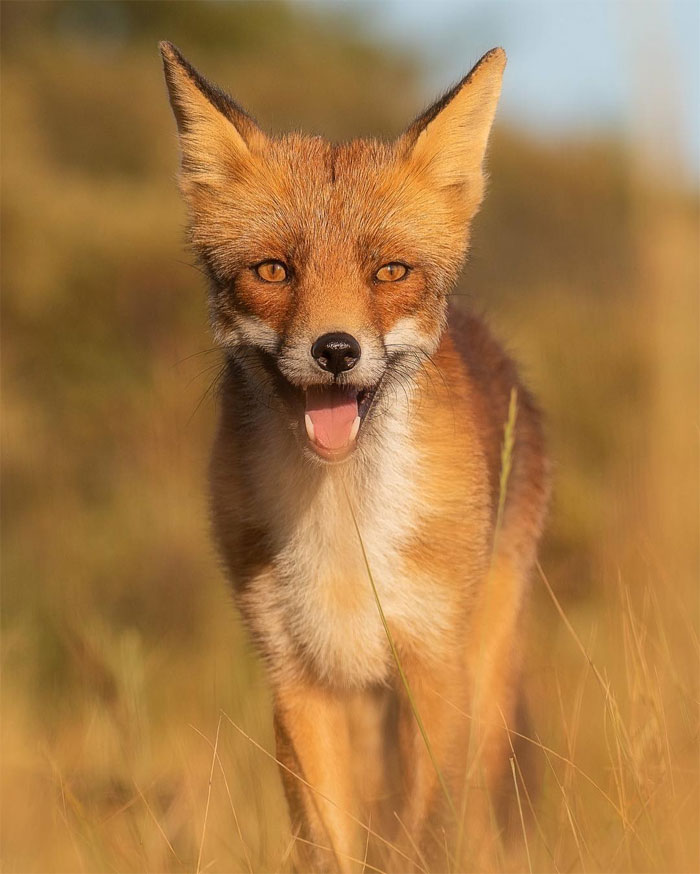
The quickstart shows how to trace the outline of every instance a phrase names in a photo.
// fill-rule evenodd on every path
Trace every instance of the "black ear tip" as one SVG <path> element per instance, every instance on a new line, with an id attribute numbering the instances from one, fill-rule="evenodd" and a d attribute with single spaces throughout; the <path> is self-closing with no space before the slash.
<path id="1" fill-rule="evenodd" d="M 497 61 L 505 67 L 507 60 L 507 56 L 505 51 L 502 47 L 498 46 L 493 48 L 483 56 L 482 61 Z"/>
<path id="2" fill-rule="evenodd" d="M 163 60 L 170 63 L 182 62 L 183 58 L 182 55 L 175 45 L 169 41 L 164 40 L 159 42 L 158 46 Z"/>

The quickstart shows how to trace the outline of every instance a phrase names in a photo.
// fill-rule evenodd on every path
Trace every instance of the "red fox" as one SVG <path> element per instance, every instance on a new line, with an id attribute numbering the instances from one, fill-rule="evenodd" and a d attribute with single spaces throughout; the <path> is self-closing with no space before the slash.
<path id="1" fill-rule="evenodd" d="M 181 147 L 180 187 L 188 208 L 191 244 L 210 280 L 210 307 L 214 336 L 227 358 L 220 420 L 210 467 L 214 530 L 241 612 L 266 664 L 273 693 L 277 753 L 303 871 L 352 871 L 363 857 L 369 832 L 386 867 L 403 870 L 445 866 L 446 835 L 459 835 L 475 854 L 495 829 L 492 806 L 505 779 L 512 782 L 509 730 L 519 727 L 522 612 L 548 501 L 548 470 L 538 410 L 511 362 L 479 319 L 449 306 L 448 299 L 468 250 L 470 226 L 484 193 L 484 159 L 507 57 L 500 47 L 488 52 L 462 81 L 412 123 L 394 143 L 359 139 L 342 145 L 298 134 L 272 138 L 232 99 L 200 75 L 169 42 L 160 45 Z M 517 397 L 508 491 L 498 510 L 502 446 L 511 396 Z"/>

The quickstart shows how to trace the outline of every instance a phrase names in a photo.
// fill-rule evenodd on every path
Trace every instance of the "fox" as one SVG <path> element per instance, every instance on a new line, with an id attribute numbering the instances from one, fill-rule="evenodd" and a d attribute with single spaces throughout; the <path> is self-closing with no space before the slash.
<path id="1" fill-rule="evenodd" d="M 271 689 L 276 752 L 301 871 L 360 871 L 370 846 L 382 870 L 444 870 L 447 836 L 465 849 L 450 870 L 480 866 L 502 829 L 499 811 L 526 708 L 522 686 L 525 606 L 548 506 L 550 474 L 539 407 L 481 317 L 456 306 L 450 297 L 468 253 L 471 225 L 484 197 L 486 152 L 507 59 L 502 48 L 491 49 L 462 80 L 390 142 L 368 139 L 339 143 L 299 133 L 269 135 L 234 99 L 199 73 L 171 42 L 159 46 L 180 150 L 179 186 L 187 208 L 189 243 L 208 279 L 210 319 L 224 368 L 209 478 L 213 532 L 239 610 L 266 668 Z M 504 491 L 504 442 L 510 421 L 511 445 Z"/>

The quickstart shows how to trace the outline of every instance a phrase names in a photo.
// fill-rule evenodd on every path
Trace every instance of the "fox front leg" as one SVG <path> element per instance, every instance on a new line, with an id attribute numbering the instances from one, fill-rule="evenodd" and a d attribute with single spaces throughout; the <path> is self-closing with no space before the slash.
<path id="1" fill-rule="evenodd" d="M 445 837 L 454 833 L 459 807 L 458 791 L 464 756 L 464 719 L 461 710 L 464 703 L 464 672 L 460 663 L 434 670 L 429 666 L 406 659 L 402 664 L 410 690 L 410 698 L 404 687 L 399 692 L 398 734 L 404 799 L 401 814 L 401 834 L 409 836 L 402 843 L 408 855 L 419 856 L 417 870 L 448 870 L 453 867 L 446 855 L 450 843 Z M 406 861 L 396 858 L 391 867 L 398 871 L 406 871 Z"/>
<path id="2" fill-rule="evenodd" d="M 275 733 L 283 783 L 288 802 L 293 833 L 297 836 L 297 863 L 299 872 L 341 872 L 347 874 L 357 869 L 352 860 L 357 858 L 361 837 L 357 819 L 357 802 L 352 769 L 350 733 L 346 703 L 342 695 L 310 685 L 278 690 L 275 696 Z"/>

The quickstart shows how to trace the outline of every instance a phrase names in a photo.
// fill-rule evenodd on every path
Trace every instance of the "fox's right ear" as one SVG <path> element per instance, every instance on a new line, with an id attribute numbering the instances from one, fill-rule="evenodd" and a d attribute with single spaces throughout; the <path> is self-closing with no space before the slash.
<path id="1" fill-rule="evenodd" d="M 162 41 L 159 46 L 162 57 L 171 106 L 176 120 L 181 144 L 183 187 L 188 188 L 188 182 L 215 185 L 228 172 L 250 160 L 253 154 L 265 145 L 266 137 L 251 117 L 226 94 L 208 81 L 195 70 L 172 43 Z"/>
<path id="2" fill-rule="evenodd" d="M 496 47 L 482 57 L 465 78 L 414 122 L 399 140 L 400 151 L 414 166 L 427 173 L 438 188 L 455 190 L 463 188 L 471 212 L 476 210 L 483 194 L 484 181 L 483 166 L 489 135 L 496 111 L 506 59 L 504 50 Z"/>

